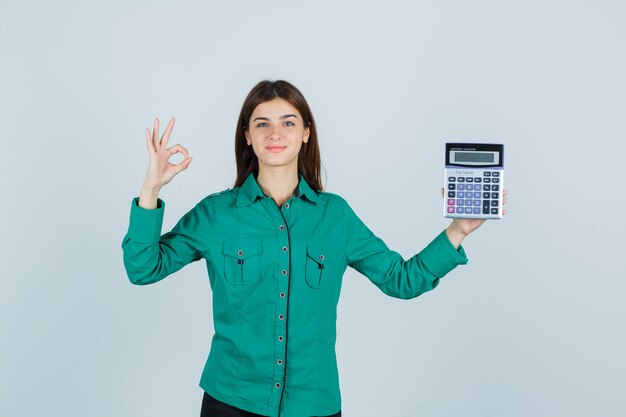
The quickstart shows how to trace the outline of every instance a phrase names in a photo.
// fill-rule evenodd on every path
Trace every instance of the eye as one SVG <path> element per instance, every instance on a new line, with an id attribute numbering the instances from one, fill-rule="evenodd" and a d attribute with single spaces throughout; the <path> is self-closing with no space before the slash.
<path id="1" fill-rule="evenodd" d="M 262 122 L 258 124 L 257 123 L 257 127 L 263 127 L 267 126 L 267 123 L 266 122 Z"/>
<path id="2" fill-rule="evenodd" d="M 285 124 L 287 126 L 294 126 L 294 123 L 290 121 L 286 121 Z"/>

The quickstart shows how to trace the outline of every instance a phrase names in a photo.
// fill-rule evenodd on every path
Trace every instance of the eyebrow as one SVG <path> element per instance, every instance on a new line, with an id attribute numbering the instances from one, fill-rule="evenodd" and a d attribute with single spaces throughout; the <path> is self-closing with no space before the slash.
<path id="1" fill-rule="evenodd" d="M 279 119 L 285 119 L 291 117 L 297 118 L 298 117 L 294 114 L 286 114 L 284 115 L 279 117 Z M 269 121 L 270 119 L 266 117 L 258 117 L 253 120 L 254 123 L 257 120 L 267 120 Z"/>

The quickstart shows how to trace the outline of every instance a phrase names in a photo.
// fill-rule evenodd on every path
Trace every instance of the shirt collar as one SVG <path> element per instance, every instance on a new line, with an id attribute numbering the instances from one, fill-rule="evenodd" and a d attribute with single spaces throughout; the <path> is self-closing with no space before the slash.
<path id="1" fill-rule="evenodd" d="M 243 183 L 240 188 L 238 197 L 236 202 L 237 206 L 246 206 L 257 200 L 256 197 L 262 197 L 265 195 L 258 184 L 253 172 L 251 172 Z M 302 174 L 299 173 L 299 182 L 295 192 L 295 196 L 299 197 L 303 195 L 310 201 L 317 203 L 319 197 L 313 189 L 312 190 L 304 178 Z"/>

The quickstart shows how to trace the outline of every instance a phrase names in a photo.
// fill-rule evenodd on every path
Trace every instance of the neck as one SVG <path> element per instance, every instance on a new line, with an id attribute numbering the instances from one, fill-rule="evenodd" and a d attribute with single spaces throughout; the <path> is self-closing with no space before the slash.
<path id="1" fill-rule="evenodd" d="M 292 166 L 271 167 L 267 168 L 259 165 L 259 173 L 257 177 L 257 181 L 263 192 L 272 197 L 280 206 L 282 204 L 294 195 L 299 179 L 296 165 Z"/>

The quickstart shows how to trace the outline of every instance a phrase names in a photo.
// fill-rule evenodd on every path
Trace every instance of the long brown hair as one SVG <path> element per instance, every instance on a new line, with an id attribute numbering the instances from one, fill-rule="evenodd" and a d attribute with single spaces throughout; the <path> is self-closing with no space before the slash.
<path id="1" fill-rule="evenodd" d="M 245 131 L 249 128 L 248 124 L 254 110 L 259 104 L 279 97 L 287 101 L 298 110 L 303 119 L 304 126 L 310 128 L 308 142 L 303 142 L 298 157 L 298 173 L 302 175 L 312 189 L 322 191 L 321 176 L 321 162 L 315 122 L 309 106 L 301 91 L 290 83 L 283 80 L 269 81 L 264 79 L 254 86 L 244 101 L 237 123 L 235 139 L 235 153 L 237 169 L 237 176 L 234 187 L 241 186 L 250 173 L 254 172 L 255 178 L 258 174 L 258 159 L 252 147 L 247 145 Z"/>

